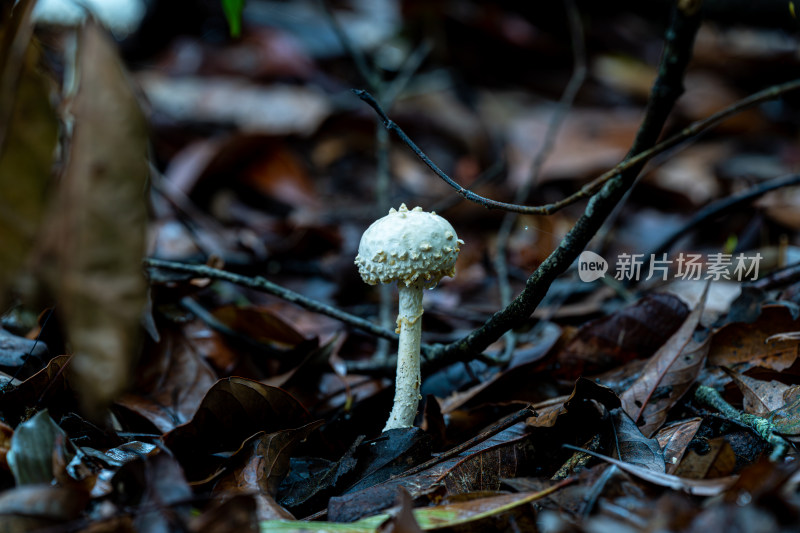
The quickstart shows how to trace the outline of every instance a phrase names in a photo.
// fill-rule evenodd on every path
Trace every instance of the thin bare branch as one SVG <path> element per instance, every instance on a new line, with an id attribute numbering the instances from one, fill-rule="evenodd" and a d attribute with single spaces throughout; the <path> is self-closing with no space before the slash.
<path id="1" fill-rule="evenodd" d="M 669 138 L 647 149 L 630 156 L 613 168 L 593 180 L 571 195 L 554 203 L 538 206 L 531 206 L 502 202 L 484 197 L 460 185 L 436 165 L 428 157 L 386 113 L 370 93 L 363 90 L 354 90 L 355 94 L 373 108 L 383 121 L 386 128 L 394 133 L 438 176 L 464 198 L 489 209 L 500 209 L 521 214 L 550 215 L 578 201 L 593 195 L 607 182 L 622 172 L 645 163 L 655 156 L 747 109 L 767 101 L 775 99 L 787 93 L 800 89 L 800 78 L 785 83 L 772 86 L 753 94 L 706 118 L 695 122 Z"/>
<path id="2" fill-rule="evenodd" d="M 369 321 L 285 288 L 271 282 L 260 276 L 250 277 L 237 274 L 205 265 L 191 264 L 152 258 L 146 258 L 143 266 L 153 269 L 160 269 L 185 273 L 196 278 L 206 278 L 224 281 L 268 293 L 317 313 L 329 316 L 377 337 L 391 340 L 396 342 L 398 336 L 394 331 L 377 326 Z"/>

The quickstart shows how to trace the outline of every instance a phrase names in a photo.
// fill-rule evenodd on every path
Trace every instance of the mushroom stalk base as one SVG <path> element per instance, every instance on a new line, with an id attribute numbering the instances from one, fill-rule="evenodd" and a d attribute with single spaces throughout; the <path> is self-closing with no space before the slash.
<path id="1" fill-rule="evenodd" d="M 396 331 L 399 335 L 395 394 L 393 407 L 383 432 L 391 429 L 412 427 L 416 416 L 419 403 L 421 382 L 420 363 L 421 319 L 423 312 L 422 302 L 424 285 L 422 281 L 418 281 L 407 287 L 403 282 L 398 283 L 399 299 L 399 311 Z"/>

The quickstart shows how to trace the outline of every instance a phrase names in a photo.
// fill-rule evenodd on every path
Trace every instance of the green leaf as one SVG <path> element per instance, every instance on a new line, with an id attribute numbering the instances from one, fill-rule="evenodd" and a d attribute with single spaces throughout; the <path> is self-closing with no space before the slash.
<path id="1" fill-rule="evenodd" d="M 229 25 L 230 33 L 232 37 L 239 37 L 241 34 L 242 16 L 245 0 L 221 0 L 224 12 Z"/>

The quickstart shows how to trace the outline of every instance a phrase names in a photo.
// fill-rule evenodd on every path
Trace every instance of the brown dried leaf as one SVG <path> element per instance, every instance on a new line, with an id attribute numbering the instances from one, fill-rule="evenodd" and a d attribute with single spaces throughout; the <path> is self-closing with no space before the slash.
<path id="1" fill-rule="evenodd" d="M 243 378 L 231 377 L 217 382 L 206 394 L 192 420 L 174 429 L 164 436 L 164 442 L 176 455 L 184 466 L 188 479 L 201 479 L 214 471 L 216 465 L 210 456 L 222 452 L 233 452 L 239 449 L 245 440 L 256 433 L 263 431 L 270 433 L 307 424 L 310 417 L 304 407 L 285 391 Z"/>
<path id="2" fill-rule="evenodd" d="M 702 342 L 690 341 L 672 365 L 664 375 L 642 413 L 642 418 L 647 423 L 640 428 L 645 434 L 652 435 L 663 423 L 666 419 L 669 411 L 684 395 L 692 386 L 705 365 L 709 344 L 708 339 Z"/>
<path id="3" fill-rule="evenodd" d="M 736 464 L 736 456 L 729 442 L 723 438 L 708 439 L 708 448 L 702 454 L 690 449 L 677 468 L 675 474 L 682 477 L 696 479 L 712 479 L 730 475 L 734 471 Z"/>
<path id="4" fill-rule="evenodd" d="M 330 104 L 325 94 L 311 86 L 293 86 L 281 85 L 259 86 L 240 79 L 220 77 L 209 79 L 185 76 L 177 78 L 152 72 L 138 75 L 138 80 L 155 108 L 178 121 L 195 122 L 209 122 L 238 125 L 242 130 L 282 135 L 294 133 L 304 135 L 313 133 L 330 112 Z"/>
<path id="5" fill-rule="evenodd" d="M 756 379 L 734 372 L 726 367 L 722 367 L 723 371 L 732 378 L 743 394 L 744 398 L 744 410 L 748 413 L 761 416 L 765 415 L 783 406 L 785 402 L 784 399 L 784 393 L 791 387 L 774 379 L 768 382 Z"/>
<path id="6" fill-rule="evenodd" d="M 598 173 L 616 164 L 624 155 L 634 137 L 641 118 L 636 111 L 618 109 L 581 108 L 579 112 L 568 114 L 557 134 L 554 146 L 542 169 L 540 180 L 567 179 Z M 512 183 L 518 184 L 528 179 L 531 165 L 536 153 L 531 147 L 541 146 L 545 141 L 552 109 L 541 107 L 532 111 L 518 112 L 509 127 L 509 173 Z"/>
<path id="7" fill-rule="evenodd" d="M 651 358 L 645 366 L 640 377 L 621 396 L 623 408 L 640 427 L 644 435 L 649 436 L 657 430 L 666 418 L 666 412 L 691 386 L 703 365 L 708 346 L 707 342 L 701 344 L 693 341 L 692 337 L 702 315 L 708 284 L 697 307 L 692 311 L 683 324 Z"/>
<path id="8" fill-rule="evenodd" d="M 279 485 L 289 471 L 291 454 L 298 444 L 305 440 L 309 434 L 321 426 L 323 421 L 315 421 L 300 428 L 280 431 L 268 434 L 260 433 L 250 438 L 232 458 L 233 467 L 230 472 L 219 480 L 214 489 L 215 494 L 227 494 L 241 492 L 253 494 L 256 499 L 258 520 L 281 519 L 294 519 L 292 515 L 275 501 Z"/>
<path id="9" fill-rule="evenodd" d="M 662 449 L 666 467 L 666 473 L 670 474 L 674 474 L 678 466 L 686 451 L 689 444 L 696 434 L 702 422 L 700 416 L 689 420 L 682 421 L 668 425 L 658 431 L 655 437 Z"/>
<path id="10" fill-rule="evenodd" d="M 188 504 L 192 495 L 192 491 L 186 480 L 181 467 L 173 456 L 162 452 L 139 461 L 130 462 L 123 466 L 111 482 L 119 492 L 124 493 L 128 491 L 142 494 L 135 520 L 135 531 L 167 532 L 174 529 L 169 525 L 174 521 L 187 522 L 191 515 L 191 508 Z M 123 485 L 121 480 L 127 477 L 127 484 Z M 169 513 L 165 513 L 164 509 L 169 509 Z M 125 473 L 129 476 L 121 475 Z"/>
<path id="11" fill-rule="evenodd" d="M 147 152 L 148 140 L 145 120 L 113 44 L 107 35 L 93 22 L 84 26 L 80 34 L 76 69 L 80 77 L 78 91 L 70 109 L 74 122 L 69 156 L 58 197 L 52 209 L 41 264 L 59 300 L 59 310 L 75 356 L 71 368 L 86 413 L 97 417 L 126 387 L 137 348 L 141 314 L 146 304 L 146 284 L 141 269 L 141 260 L 144 255 L 147 217 L 145 190 L 148 174 Z"/>
<path id="12" fill-rule="evenodd" d="M 413 502 L 411 496 L 405 488 L 399 486 L 398 491 L 397 506 L 398 508 L 396 512 L 391 514 L 389 518 L 378 527 L 377 531 L 383 533 L 423 533 L 414 516 L 413 509 Z"/>
<path id="13" fill-rule="evenodd" d="M 627 463 L 636 465 L 651 471 L 664 473 L 666 471 L 664 457 L 658 442 L 654 439 L 646 438 L 624 410 L 618 408 L 611 412 L 616 434 L 616 441 L 619 447 L 620 459 Z"/>
<path id="14" fill-rule="evenodd" d="M 570 342 L 566 345 L 558 355 L 559 370 L 558 374 L 570 379 L 574 379 L 581 375 L 594 375 L 636 358 L 649 356 L 675 332 L 688 313 L 688 309 L 681 299 L 673 295 L 665 293 L 656 293 L 648 295 L 636 302 L 608 316 L 589 322 L 581 327 Z"/>
<path id="15" fill-rule="evenodd" d="M 519 468 L 526 464 L 534 450 L 531 435 L 527 433 L 524 424 L 516 424 L 454 457 L 432 466 L 419 474 L 392 479 L 388 481 L 362 490 L 331 498 L 328 509 L 330 519 L 336 521 L 350 521 L 379 512 L 393 504 L 398 485 L 405 487 L 414 498 L 425 494 L 444 489 L 447 494 L 459 494 L 479 490 L 499 490 L 502 479 L 516 477 Z"/>
<path id="16" fill-rule="evenodd" d="M 11 440 L 13 433 L 13 429 L 2 421 L 0 421 L 0 468 L 8 470 L 9 466 L 7 460 L 7 453 L 9 452 L 11 445 Z"/>
<path id="17" fill-rule="evenodd" d="M 769 420 L 775 425 L 775 431 L 782 434 L 795 436 L 800 435 L 800 386 L 795 385 L 790 387 L 784 392 L 783 397 L 784 404 L 770 413 Z"/>
<path id="18" fill-rule="evenodd" d="M 682 490 L 690 494 L 702 496 L 713 496 L 721 493 L 728 489 L 735 482 L 736 477 L 728 477 L 709 480 L 701 480 L 689 479 L 669 474 L 656 472 L 587 450 L 583 450 L 573 446 L 565 445 L 565 447 L 586 453 L 594 457 L 615 465 L 626 472 L 641 479 L 657 485 L 675 490 Z"/>
<path id="19" fill-rule="evenodd" d="M 771 336 L 797 329 L 797 323 L 793 318 L 789 309 L 782 305 L 764 305 L 758 319 L 751 323 L 729 323 L 714 333 L 709 354 L 709 364 L 733 368 L 741 373 L 755 366 L 768 368 L 779 372 L 791 366 L 797 359 L 800 340 L 794 339 L 766 341 Z"/>
<path id="20" fill-rule="evenodd" d="M 32 406 L 45 407 L 51 407 L 55 409 L 66 409 L 72 405 L 72 396 L 65 371 L 68 364 L 71 360 L 71 356 L 62 355 L 52 359 L 47 366 L 23 382 L 18 386 L 0 395 L 0 409 L 7 421 L 15 424 L 25 417 L 25 410 Z"/>
<path id="21" fill-rule="evenodd" d="M 234 456 L 231 460 L 234 465 L 231 472 L 220 480 L 215 488 L 216 491 L 232 490 L 257 491 L 273 497 L 277 495 L 279 485 L 289 470 L 289 460 L 294 449 L 314 431 L 324 423 L 320 420 L 298 428 L 283 430 L 268 434 L 260 433 L 250 438 Z"/>
<path id="22" fill-rule="evenodd" d="M 54 522 L 65 522 L 77 518 L 86 505 L 88 499 L 86 493 L 69 488 L 57 487 L 46 484 L 20 486 L 0 493 L 0 520 L 4 531 L 31 531 L 48 526 L 52 526 Z M 27 519 L 28 528 L 20 526 Z M 39 527 L 30 527 L 34 523 Z"/>
<path id="23" fill-rule="evenodd" d="M 559 416 L 569 413 L 571 409 L 574 413 L 580 413 L 584 405 L 591 401 L 596 401 L 610 411 L 620 406 L 620 401 L 616 394 L 609 388 L 589 379 L 581 377 L 576 382 L 572 392 L 568 397 L 558 397 L 534 406 L 538 416 L 529 418 L 525 423 L 530 427 L 554 427 Z"/>
<path id="24" fill-rule="evenodd" d="M 256 512 L 256 504 L 252 496 L 245 494 L 236 494 L 213 506 L 190 523 L 190 531 L 197 533 L 259 533 L 259 522 Z"/>
<path id="25" fill-rule="evenodd" d="M 233 305 L 226 305 L 213 310 L 214 317 L 235 331 L 241 333 L 254 340 L 263 343 L 274 344 L 282 348 L 293 348 L 307 339 L 292 326 L 271 310 L 264 307 L 251 306 L 245 307 Z"/>
<path id="26" fill-rule="evenodd" d="M 41 358 L 47 351 L 47 346 L 42 342 L 15 335 L 1 328 L 0 329 L 0 366 L 14 368 L 23 366 L 27 358 L 31 356 L 37 358 Z"/>
<path id="27" fill-rule="evenodd" d="M 144 358 L 140 365 L 134 390 L 118 399 L 116 403 L 125 407 L 143 416 L 161 431 L 165 433 L 188 421 L 196 411 L 204 396 L 217 380 L 217 376 L 184 336 L 170 328 L 161 334 L 161 341 L 156 345 L 148 343 Z"/>

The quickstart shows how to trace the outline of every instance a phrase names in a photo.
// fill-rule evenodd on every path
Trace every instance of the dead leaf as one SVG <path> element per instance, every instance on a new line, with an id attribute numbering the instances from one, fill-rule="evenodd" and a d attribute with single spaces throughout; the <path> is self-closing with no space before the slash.
<path id="1" fill-rule="evenodd" d="M 119 398 L 116 403 L 141 415 L 162 432 L 167 432 L 188 421 L 196 411 L 206 393 L 216 382 L 217 376 L 188 340 L 181 333 L 171 329 L 164 329 L 159 343 L 147 343 L 144 358 L 140 363 L 134 392 L 128 393 Z"/>
<path id="2" fill-rule="evenodd" d="M 14 368 L 22 366 L 30 356 L 39 360 L 44 357 L 48 350 L 45 343 L 14 335 L 0 327 L 0 366 Z"/>
<path id="3" fill-rule="evenodd" d="M 256 504 L 252 496 L 245 494 L 235 494 L 230 497 L 218 503 L 201 515 L 193 519 L 190 525 L 190 531 L 197 533 L 259 533 L 259 520 L 256 514 Z"/>
<path id="4" fill-rule="evenodd" d="M 616 434 L 616 443 L 619 448 L 619 458 L 627 463 L 636 465 L 651 471 L 663 473 L 666 471 L 664 456 L 656 439 L 646 438 L 624 410 L 617 408 L 611 412 Z"/>
<path id="5" fill-rule="evenodd" d="M 260 433 L 250 438 L 232 458 L 230 472 L 219 480 L 214 489 L 215 493 L 236 492 L 247 492 L 255 495 L 257 503 L 259 521 L 278 518 L 292 518 L 291 514 L 281 508 L 275 501 L 280 483 L 289 471 L 291 457 L 293 450 L 313 432 L 322 425 L 323 421 L 316 421 L 299 428 L 284 430 L 269 434 Z"/>
<path id="6" fill-rule="evenodd" d="M 781 340 L 767 343 L 766 339 L 773 335 L 796 329 L 796 322 L 789 309 L 781 305 L 764 305 L 759 317 L 753 323 L 731 323 L 724 326 L 713 335 L 709 355 L 709 364 L 728 367 L 740 372 L 759 366 L 781 372 L 790 367 L 798 357 L 799 339 Z"/>
<path id="7" fill-rule="evenodd" d="M 11 445 L 11 440 L 13 433 L 13 428 L 12 428 L 0 420 L 0 468 L 8 470 L 9 466 L 7 460 L 7 453 L 9 452 Z"/>
<path id="8" fill-rule="evenodd" d="M 784 398 L 784 393 L 791 387 L 774 379 L 768 382 L 752 378 L 743 374 L 736 373 L 726 367 L 722 367 L 723 371 L 732 378 L 743 394 L 744 398 L 744 409 L 746 413 L 762 416 L 782 407 L 785 403 Z"/>
<path id="9" fill-rule="evenodd" d="M 777 433 L 794 436 L 800 435 L 800 386 L 795 385 L 786 389 L 783 394 L 783 405 L 769 413 L 768 419 L 774 426 Z"/>
<path id="10" fill-rule="evenodd" d="M 688 313 L 686 305 L 676 296 L 664 293 L 648 294 L 638 301 L 608 316 L 584 324 L 558 355 L 558 363 L 560 367 L 557 373 L 569 379 L 575 379 L 579 376 L 597 374 L 620 364 L 636 358 L 647 357 L 660 347 L 678 328 Z"/>
<path id="11" fill-rule="evenodd" d="M 655 437 L 662 449 L 666 467 L 666 473 L 670 474 L 674 474 L 690 443 L 696 434 L 702 422 L 700 416 L 692 419 L 677 422 L 667 425 L 658 431 Z"/>
<path id="12" fill-rule="evenodd" d="M 554 427 L 560 416 L 572 412 L 579 413 L 583 405 L 591 401 L 596 401 L 610 411 L 620 407 L 620 401 L 616 394 L 609 388 L 589 379 L 582 377 L 576 380 L 573 390 L 568 397 L 555 398 L 545 403 L 534 405 L 538 416 L 529 418 L 525 423 L 530 427 Z"/>
<path id="13" fill-rule="evenodd" d="M 641 118 L 639 112 L 630 109 L 610 108 L 584 108 L 569 114 L 557 134 L 554 147 L 542 169 L 540 181 L 559 179 L 567 179 L 598 174 L 612 167 L 622 159 L 632 140 Z M 528 110 L 518 111 L 507 128 L 510 141 L 509 154 L 509 173 L 512 184 L 518 185 L 528 179 L 532 162 L 538 150 L 545 142 L 552 108 L 542 106 L 532 112 Z"/>
<path id="14" fill-rule="evenodd" d="M 390 513 L 390 517 L 376 529 L 382 533 L 423 533 L 414 516 L 412 499 L 406 488 L 398 487 L 397 509 L 394 513 Z"/>
<path id="15" fill-rule="evenodd" d="M 78 518 L 87 504 L 87 494 L 70 488 L 57 487 L 46 484 L 35 484 L 17 487 L 4 491 L 0 496 L 0 518 L 4 531 L 14 532 L 31 531 L 53 526 L 54 523 L 64 523 Z"/>
<path id="16" fill-rule="evenodd" d="M 40 263 L 47 279 L 59 299 L 59 309 L 74 355 L 71 370 L 86 413 L 96 418 L 127 387 L 133 360 L 139 347 L 140 318 L 147 299 L 147 288 L 140 264 L 145 251 L 147 213 L 145 191 L 148 176 L 146 123 L 114 46 L 107 35 L 94 23 L 89 23 L 80 31 L 77 63 L 78 91 L 69 109 L 74 123 L 69 156 L 58 196 L 50 212 Z"/>
<path id="17" fill-rule="evenodd" d="M 392 505 L 395 497 L 396 486 L 404 486 L 411 494 L 413 499 L 434 491 L 439 487 L 443 487 L 446 494 L 458 494 L 478 490 L 497 490 L 500 486 L 500 480 L 516 476 L 518 467 L 525 463 L 529 454 L 534 453 L 533 442 L 530 435 L 526 433 L 524 424 L 516 424 L 452 458 L 430 467 L 421 473 L 406 477 L 395 478 L 377 485 L 330 499 L 328 509 L 329 519 L 336 521 L 351 521 L 380 511 Z"/>
<path id="18" fill-rule="evenodd" d="M 329 461 L 322 458 L 301 457 L 291 461 L 291 469 L 281 488 L 280 501 L 281 505 L 291 509 L 297 514 L 307 515 L 314 512 L 318 509 L 324 507 L 330 496 L 338 487 L 340 491 L 350 478 L 359 462 L 355 456 L 364 439 L 363 435 L 359 436 L 351 445 L 338 461 Z"/>
<path id="19" fill-rule="evenodd" d="M 707 441 L 708 447 L 702 454 L 690 449 L 674 472 L 677 476 L 694 479 L 712 479 L 732 475 L 736 466 L 736 455 L 727 440 L 723 438 L 715 438 Z"/>
<path id="20" fill-rule="evenodd" d="M 14 425 L 27 416 L 26 410 L 35 407 L 47 407 L 60 412 L 74 407 L 74 394 L 69 386 L 65 371 L 72 357 L 63 355 L 54 358 L 41 370 L 14 388 L 0 395 L 0 404 L 4 417 Z"/>
<path id="21" fill-rule="evenodd" d="M 586 453 L 592 456 L 615 465 L 626 472 L 639 478 L 659 486 L 687 492 L 694 495 L 703 496 L 713 496 L 721 493 L 728 489 L 735 481 L 735 477 L 720 478 L 712 480 L 696 480 L 663 473 L 659 473 L 593 452 L 568 445 L 564 445 L 565 447 Z"/>
<path id="22" fill-rule="evenodd" d="M 666 418 L 666 412 L 691 386 L 704 363 L 708 343 L 697 343 L 692 337 L 702 315 L 708 284 L 701 301 L 672 336 L 650 359 L 645 366 L 640 377 L 621 396 L 623 408 L 640 427 L 644 435 L 650 436 L 657 430 Z"/>
<path id="23" fill-rule="evenodd" d="M 232 329 L 258 342 L 274 345 L 279 348 L 293 348 L 307 339 L 290 324 L 268 308 L 252 306 L 240 306 L 228 305 L 214 309 L 213 314 L 218 320 Z"/>
<path id="24" fill-rule="evenodd" d="M 568 478 L 541 491 L 523 492 L 470 499 L 460 502 L 412 510 L 414 519 L 421 529 L 427 531 L 536 531 L 536 523 L 531 504 L 552 494 L 575 481 Z M 386 514 L 378 514 L 346 524 L 331 522 L 306 522 L 270 521 L 261 523 L 263 530 L 295 532 L 308 531 L 321 533 L 333 530 L 357 533 L 377 533 L 390 516 Z"/>
<path id="25" fill-rule="evenodd" d="M 297 427 L 308 423 L 310 416 L 303 406 L 285 391 L 243 378 L 231 377 L 217 382 L 206 394 L 192 419 L 188 422 L 175 428 L 164 436 L 164 442 L 183 464 L 189 479 L 193 480 L 202 479 L 215 470 L 218 462 L 213 460 L 211 455 L 226 452 L 235 452 L 248 437 L 261 431 L 269 433 Z"/>
<path id="26" fill-rule="evenodd" d="M 192 510 L 189 503 L 192 497 L 192 491 L 185 478 L 182 469 L 174 457 L 162 452 L 139 461 L 131 462 L 124 465 L 112 480 L 112 485 L 120 491 L 129 494 L 141 494 L 141 499 L 137 502 L 139 507 L 135 519 L 134 524 L 137 531 L 171 531 L 171 523 L 175 521 L 188 522 Z"/>

